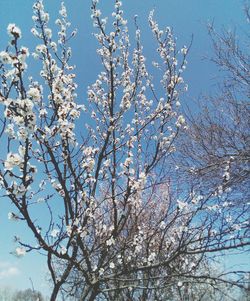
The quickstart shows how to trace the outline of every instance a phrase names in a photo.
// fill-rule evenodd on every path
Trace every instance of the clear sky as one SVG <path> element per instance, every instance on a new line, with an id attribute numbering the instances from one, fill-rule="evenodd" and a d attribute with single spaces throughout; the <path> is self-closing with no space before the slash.
<path id="1" fill-rule="evenodd" d="M 161 26 L 170 26 L 174 28 L 175 35 L 178 39 L 177 43 L 180 47 L 190 42 L 192 34 L 194 38 L 188 62 L 188 68 L 184 77 L 189 86 L 189 91 L 183 101 L 187 102 L 197 97 L 202 93 L 209 93 L 213 89 L 218 74 L 216 69 L 210 62 L 201 59 L 206 56 L 211 56 L 211 45 L 207 34 L 206 23 L 213 21 L 216 28 L 220 30 L 222 26 L 243 28 L 245 22 L 242 10 L 243 3 L 239 0 L 123 0 L 123 8 L 131 29 L 130 37 L 133 37 L 133 28 L 132 23 L 134 14 L 138 15 L 138 22 L 142 30 L 142 35 L 144 46 L 144 52 L 147 57 L 153 57 L 154 45 L 147 23 L 147 19 L 150 9 L 155 8 L 156 18 Z M 7 199 L 0 199 L 0 286 L 8 285 L 12 287 L 24 289 L 30 287 L 30 277 L 36 289 L 46 292 L 44 276 L 46 265 L 42 258 L 34 254 L 28 254 L 23 258 L 18 259 L 9 253 L 14 250 L 13 235 L 18 234 L 24 236 L 28 235 L 20 223 L 11 222 L 7 219 L 7 215 L 10 210 Z M 77 79 L 79 86 L 78 93 L 81 98 L 81 102 L 86 100 L 86 87 L 94 81 L 100 69 L 100 63 L 95 51 L 97 43 L 92 35 L 93 30 L 90 15 L 90 0 L 64 0 L 73 28 L 78 28 L 78 35 L 72 43 L 73 61 L 77 66 Z M 34 23 L 31 19 L 33 0 L 0 0 L 0 50 L 5 48 L 7 40 L 6 28 L 9 23 L 16 23 L 22 30 L 23 36 L 22 45 L 34 48 L 36 42 L 29 32 Z M 56 18 L 60 4 L 60 0 L 45 0 L 44 3 L 53 22 Z M 112 0 L 100 0 L 104 17 L 112 12 Z M 0 153 L 2 146 L 0 141 Z"/>

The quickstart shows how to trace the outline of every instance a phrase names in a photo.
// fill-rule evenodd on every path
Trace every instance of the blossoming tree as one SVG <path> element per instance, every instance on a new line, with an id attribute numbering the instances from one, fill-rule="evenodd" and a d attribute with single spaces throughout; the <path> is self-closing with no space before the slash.
<path id="1" fill-rule="evenodd" d="M 107 31 L 107 18 L 102 17 L 97 0 L 92 1 L 92 17 L 99 46 L 97 53 L 102 63 L 102 68 L 95 82 L 87 89 L 88 99 L 81 103 L 77 98 L 74 68 L 70 63 L 71 49 L 67 43 L 77 32 L 70 32 L 66 8 L 62 2 L 59 19 L 55 21 L 59 29 L 57 39 L 53 38 L 48 14 L 40 0 L 33 5 L 35 26 L 31 31 L 39 43 L 32 56 L 41 63 L 41 73 L 36 77 L 27 76 L 28 70 L 27 59 L 29 52 L 28 48 L 20 47 L 21 31 L 14 23 L 8 26 L 10 42 L 7 48 L 0 52 L 0 74 L 1 78 L 0 97 L 3 113 L 0 136 L 7 150 L 2 152 L 0 175 L 2 189 L 17 210 L 9 213 L 9 218 L 25 223 L 35 238 L 33 243 L 17 239 L 16 255 L 23 256 L 29 251 L 38 251 L 46 254 L 48 267 L 52 281 L 51 300 L 57 300 L 59 292 L 83 300 L 172 300 L 188 289 L 192 283 L 207 281 L 215 285 L 216 281 L 227 281 L 221 272 L 212 277 L 209 273 L 209 254 L 246 245 L 247 225 L 242 211 L 230 215 L 230 206 L 227 202 L 227 196 L 219 196 L 217 187 L 206 193 L 186 183 L 179 183 L 168 157 L 175 152 L 175 142 L 180 131 L 187 130 L 184 118 L 179 112 L 181 94 L 187 89 L 182 78 L 189 46 L 178 50 L 171 28 L 160 30 L 151 11 L 148 21 L 157 45 L 160 62 L 153 62 L 154 67 L 163 74 L 160 83 L 155 83 L 146 66 L 139 30 L 135 17 L 135 45 L 131 47 L 127 27 L 120 1 L 114 1 L 112 32 Z"/>

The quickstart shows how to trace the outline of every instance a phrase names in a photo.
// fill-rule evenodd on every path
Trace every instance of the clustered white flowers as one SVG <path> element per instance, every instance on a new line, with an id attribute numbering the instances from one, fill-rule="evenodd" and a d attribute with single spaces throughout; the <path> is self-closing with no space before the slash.
<path id="1" fill-rule="evenodd" d="M 192 218 L 200 209 L 205 198 L 198 191 L 180 199 L 175 194 L 171 195 L 171 185 L 165 182 L 168 175 L 166 160 L 175 150 L 175 140 L 178 133 L 186 128 L 186 121 L 181 112 L 181 93 L 187 89 L 183 78 L 188 50 L 186 45 L 179 51 L 171 28 L 160 29 L 151 11 L 148 19 L 150 27 L 157 43 L 158 61 L 153 62 L 154 72 L 163 72 L 159 85 L 154 85 L 154 78 L 150 73 L 141 42 L 141 33 L 135 16 L 135 45 L 132 49 L 121 1 L 115 0 L 115 9 L 111 16 L 113 28 L 107 26 L 108 18 L 103 18 L 97 0 L 92 1 L 92 18 L 96 31 L 95 36 L 99 44 L 97 52 L 102 62 L 102 68 L 95 82 L 87 88 L 87 102 L 82 104 L 76 92 L 75 66 L 69 64 L 73 52 L 67 43 L 76 34 L 75 30 L 71 32 L 65 5 L 61 3 L 60 16 L 55 22 L 58 27 L 58 36 L 52 33 L 50 16 L 45 10 L 42 0 L 37 0 L 33 7 L 34 28 L 30 30 L 38 42 L 30 60 L 37 59 L 37 64 L 41 64 L 41 71 L 37 79 L 29 77 L 27 82 L 25 75 L 29 50 L 25 47 L 19 47 L 17 42 L 21 37 L 21 30 L 13 23 L 7 27 L 14 46 L 0 53 L 0 62 L 4 67 L 3 85 L 0 89 L 0 103 L 4 108 L 5 125 L 4 130 L 8 140 L 8 152 L 3 161 L 3 176 L 0 169 L 0 185 L 6 189 L 7 195 L 13 199 L 19 211 L 17 215 L 11 212 L 7 215 L 10 220 L 22 220 L 22 213 L 34 226 L 32 230 L 38 242 L 34 249 L 43 249 L 51 253 L 51 267 L 55 258 L 64 263 L 70 259 L 81 272 L 87 270 L 83 277 L 89 277 L 89 283 L 96 283 L 107 276 L 114 276 L 117 270 L 122 272 L 126 269 L 137 272 L 169 260 L 168 269 L 192 274 L 194 268 L 199 262 L 199 256 L 193 254 L 171 261 L 180 250 L 180 242 L 192 233 L 195 247 L 202 248 L 202 238 L 207 234 L 205 225 L 201 235 L 191 228 Z M 48 210 L 50 223 L 46 230 L 39 227 L 37 219 L 29 217 L 33 205 Z M 203 211 L 209 213 L 231 207 L 222 198 L 222 206 L 212 204 Z M 230 181 L 230 162 L 226 162 L 223 175 L 224 182 Z M 24 256 L 29 249 L 19 246 L 15 252 L 17 256 Z M 244 226 L 239 222 L 234 228 L 238 232 Z M 209 229 L 208 237 L 216 234 L 216 229 Z M 55 273 L 55 282 L 60 278 L 60 268 Z M 223 194 L 225 187 L 219 186 L 217 194 Z M 231 216 L 227 215 L 227 223 L 231 225 Z M 37 170 L 41 170 L 44 176 L 36 175 Z M 162 276 L 168 278 L 167 267 Z M 5 93 L 9 88 L 12 93 Z M 182 287 L 180 280 L 177 286 Z"/>

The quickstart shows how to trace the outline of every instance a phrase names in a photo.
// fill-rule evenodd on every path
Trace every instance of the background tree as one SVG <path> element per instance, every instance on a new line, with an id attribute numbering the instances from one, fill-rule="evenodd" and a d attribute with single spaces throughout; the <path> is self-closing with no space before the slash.
<path id="1" fill-rule="evenodd" d="M 195 103 L 197 106 L 197 112 L 189 108 L 186 111 L 185 117 L 188 121 L 189 130 L 178 139 L 178 156 L 174 157 L 175 162 L 179 169 L 181 177 L 182 172 L 189 178 L 192 185 L 202 187 L 202 190 L 213 191 L 215 187 L 218 187 L 217 195 L 227 194 L 228 202 L 232 208 L 232 212 L 244 209 L 249 215 L 249 178 L 250 124 L 250 105 L 249 101 L 250 91 L 250 78 L 249 73 L 250 67 L 249 46 L 249 35 L 245 32 L 238 32 L 239 29 L 229 30 L 223 29 L 221 33 L 217 32 L 212 24 L 208 28 L 214 52 L 214 56 L 210 59 L 219 69 L 220 73 L 220 77 L 216 79 L 219 83 L 216 87 L 216 92 L 212 95 L 203 97 Z M 249 25 L 249 6 L 245 5 L 245 16 Z M 248 252 L 250 248 L 241 248 L 241 252 Z"/>
<path id="2" fill-rule="evenodd" d="M 45 300 L 40 292 L 30 289 L 25 289 L 27 290 L 20 291 L 16 291 L 11 300 L 14 301 L 43 301 Z"/>
<path id="3" fill-rule="evenodd" d="M 218 66 L 222 79 L 218 85 L 218 92 L 208 97 L 204 97 L 198 104 L 197 110 L 197 114 L 189 110 L 186 115 L 189 120 L 189 125 L 188 138 L 181 141 L 182 145 L 182 162 L 184 162 L 185 169 L 205 186 L 206 185 L 213 188 L 216 185 L 221 185 L 222 190 L 229 188 L 235 190 L 240 196 L 240 200 L 245 204 L 249 196 L 249 163 L 250 137 L 249 133 L 250 125 L 250 106 L 249 102 L 250 90 L 250 58 L 248 50 L 250 45 L 249 42 L 249 35 L 243 33 L 245 38 L 240 40 L 235 30 L 224 30 L 220 33 L 216 32 L 213 25 L 209 25 L 209 30 L 214 52 L 214 57 L 210 60 Z M 245 6 L 246 17 L 249 16 L 249 7 Z"/>
<path id="4" fill-rule="evenodd" d="M 11 289 L 9 287 L 5 287 L 0 289 L 0 294 L 1 300 L 6 301 L 11 301 L 12 293 Z"/>
<path id="5" fill-rule="evenodd" d="M 92 18 L 96 29 L 95 36 L 99 45 L 97 52 L 102 62 L 102 68 L 95 83 L 88 88 L 88 101 L 78 104 L 77 99 L 74 67 L 69 64 L 72 52 L 67 42 L 75 35 L 75 31 L 68 33 L 70 27 L 65 6 L 61 5 L 60 16 L 56 23 L 59 28 L 58 40 L 53 40 L 48 15 L 41 0 L 33 5 L 35 26 L 31 31 L 39 42 L 32 56 L 41 63 L 40 79 L 27 78 L 27 67 L 28 48 L 18 46 L 22 31 L 14 24 L 9 24 L 10 44 L 0 54 L 1 86 L 0 95 L 4 113 L 2 120 L 1 138 L 7 148 L 2 153 L 0 174 L 2 187 L 17 210 L 9 213 L 9 218 L 25 223 L 34 236 L 34 243 L 17 238 L 16 256 L 24 256 L 27 252 L 36 250 L 45 254 L 52 282 L 51 300 L 57 300 L 60 292 L 64 298 L 76 297 L 80 300 L 155 300 L 178 299 L 188 286 L 205 282 L 211 286 L 223 283 L 242 285 L 241 279 L 236 282 L 228 279 L 226 273 L 210 273 L 211 254 L 248 245 L 249 241 L 246 206 L 237 207 L 229 201 L 227 194 L 220 196 L 217 184 L 208 191 L 187 181 L 183 182 L 172 166 L 170 156 L 176 149 L 176 140 L 180 132 L 185 129 L 185 120 L 179 111 L 181 94 L 186 90 L 182 75 L 185 68 L 189 46 L 178 50 L 171 27 L 160 31 L 151 11 L 148 21 L 156 43 L 159 61 L 152 64 L 162 75 L 161 83 L 156 83 L 145 62 L 139 28 L 135 19 L 135 45 L 131 45 L 120 1 L 115 1 L 112 25 L 107 24 L 107 19 L 102 17 L 97 0 L 92 2 Z"/>
<path id="6" fill-rule="evenodd" d="M 3 301 L 44 301 L 46 300 L 39 291 L 34 290 L 30 289 L 22 290 L 15 291 L 8 287 L 1 289 L 0 290 L 0 300 Z"/>

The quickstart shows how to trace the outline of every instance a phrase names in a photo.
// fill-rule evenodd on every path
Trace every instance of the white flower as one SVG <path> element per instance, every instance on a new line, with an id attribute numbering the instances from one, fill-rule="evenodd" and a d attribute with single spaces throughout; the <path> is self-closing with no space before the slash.
<path id="1" fill-rule="evenodd" d="M 55 22 L 56 25 L 60 26 L 62 23 L 60 19 L 57 19 Z"/>
<path id="2" fill-rule="evenodd" d="M 67 13 L 66 8 L 62 2 L 61 5 L 61 10 L 59 12 L 62 17 L 66 18 L 67 17 Z"/>
<path id="3" fill-rule="evenodd" d="M 5 64 L 11 64 L 12 61 L 10 55 L 5 51 L 1 51 L 0 54 L 0 61 L 4 63 Z"/>
<path id="4" fill-rule="evenodd" d="M 5 132 L 10 138 L 14 138 L 15 136 L 14 124 L 12 123 L 13 124 L 8 124 L 5 130 Z"/>
<path id="5" fill-rule="evenodd" d="M 106 167 L 109 167 L 111 163 L 111 161 L 112 160 L 108 159 L 106 160 L 105 160 L 103 164 L 105 168 Z"/>
<path id="6" fill-rule="evenodd" d="M 139 175 L 139 178 L 141 182 L 145 183 L 147 178 L 147 174 L 146 176 L 145 172 L 141 172 Z"/>
<path id="7" fill-rule="evenodd" d="M 87 158 L 83 161 L 82 167 L 87 169 L 88 172 L 91 172 L 94 168 L 95 164 L 95 160 L 92 158 L 89 157 Z"/>
<path id="8" fill-rule="evenodd" d="M 37 53 L 32 53 L 33 58 L 36 60 L 40 57 L 39 56 Z"/>
<path id="9" fill-rule="evenodd" d="M 227 181 L 230 179 L 230 173 L 226 171 L 223 175 L 224 180 Z"/>
<path id="10" fill-rule="evenodd" d="M 26 150 L 26 148 L 24 146 L 20 145 L 18 149 L 20 156 L 24 157 Z"/>
<path id="11" fill-rule="evenodd" d="M 31 100 L 26 98 L 27 99 L 22 99 L 18 100 L 18 102 L 19 106 L 29 113 L 30 113 L 30 112 L 32 109 L 34 105 L 32 101 Z"/>
<path id="12" fill-rule="evenodd" d="M 45 199 L 43 198 L 38 198 L 37 201 L 37 203 L 41 203 L 45 201 Z"/>
<path id="13" fill-rule="evenodd" d="M 52 236 L 50 237 L 56 238 L 58 236 L 59 232 L 59 230 L 58 229 L 54 229 L 52 230 L 50 235 Z"/>
<path id="14" fill-rule="evenodd" d="M 179 200 L 177 200 L 177 206 L 179 210 L 183 210 L 186 206 L 187 207 L 188 204 Z"/>
<path id="15" fill-rule="evenodd" d="M 47 23 L 48 23 L 49 19 L 49 14 L 44 12 L 42 12 L 41 15 L 41 19 Z"/>
<path id="16" fill-rule="evenodd" d="M 26 188 L 22 183 L 21 185 L 16 183 L 15 180 L 12 184 L 12 191 L 15 195 L 16 197 L 20 197 L 24 195 L 28 188 Z"/>
<path id="17" fill-rule="evenodd" d="M 39 37 L 39 32 L 34 28 L 32 28 L 31 31 L 32 34 L 37 37 L 38 35 Z"/>
<path id="18" fill-rule="evenodd" d="M 22 247 L 17 247 L 15 251 L 16 255 L 16 256 L 20 257 L 25 256 L 26 252 L 26 250 Z"/>
<path id="19" fill-rule="evenodd" d="M 129 157 L 127 158 L 126 158 L 124 163 L 122 164 L 126 167 L 128 167 L 133 161 L 134 160 L 130 157 Z"/>
<path id="20" fill-rule="evenodd" d="M 40 100 L 40 92 L 38 88 L 33 87 L 29 89 L 27 93 L 28 97 L 29 97 L 35 100 Z"/>
<path id="21" fill-rule="evenodd" d="M 36 10 L 42 10 L 44 8 L 42 2 L 41 1 L 37 1 L 33 6 L 33 9 Z"/>
<path id="22" fill-rule="evenodd" d="M 16 216 L 13 212 L 9 212 L 8 215 L 8 219 L 10 220 L 17 221 L 19 219 L 17 215 Z"/>
<path id="23" fill-rule="evenodd" d="M 101 15 L 101 11 L 99 10 L 95 10 L 94 13 L 95 18 L 96 17 L 100 17 Z"/>
<path id="24" fill-rule="evenodd" d="M 185 117 L 184 119 L 183 115 L 180 115 L 177 120 L 176 125 L 177 126 L 179 127 L 180 126 L 184 124 L 185 124 Z"/>
<path id="25" fill-rule="evenodd" d="M 45 32 L 46 35 L 50 40 L 52 36 L 52 32 L 50 28 L 45 28 L 44 32 Z"/>
<path id="26" fill-rule="evenodd" d="M 154 261 L 156 257 L 156 253 L 154 252 L 153 252 L 149 255 L 148 260 L 149 262 L 153 262 Z"/>
<path id="27" fill-rule="evenodd" d="M 62 246 L 60 251 L 60 255 L 61 254 L 63 255 L 67 253 L 67 251 L 66 247 Z"/>
<path id="28" fill-rule="evenodd" d="M 160 226 L 160 229 L 165 229 L 166 225 L 167 224 L 163 221 L 162 221 L 159 226 Z"/>
<path id="29" fill-rule="evenodd" d="M 178 287 L 181 287 L 183 284 L 180 280 L 177 284 Z"/>
<path id="30" fill-rule="evenodd" d="M 109 246 L 113 245 L 115 242 L 113 237 L 112 237 L 106 241 L 106 245 Z"/>
<path id="31" fill-rule="evenodd" d="M 51 42 L 50 45 L 55 52 L 57 51 L 57 44 L 55 42 Z"/>
<path id="32" fill-rule="evenodd" d="M 7 156 L 7 158 L 4 164 L 5 166 L 5 170 L 11 170 L 16 166 L 20 166 L 23 160 L 21 156 L 19 154 L 9 153 Z"/>
<path id="33" fill-rule="evenodd" d="M 14 36 L 16 38 L 21 38 L 21 30 L 14 24 L 9 24 L 7 28 L 7 31 L 10 36 Z"/>
<path id="34" fill-rule="evenodd" d="M 23 45 L 20 49 L 21 54 L 23 58 L 24 59 L 29 56 L 29 49 L 27 47 L 23 47 Z"/>
<path id="35" fill-rule="evenodd" d="M 186 46 L 185 46 L 181 49 L 181 53 L 184 55 L 186 55 L 188 50 Z"/>
<path id="36" fill-rule="evenodd" d="M 122 2 L 121 1 L 117 1 L 115 5 L 115 8 L 118 8 L 122 6 Z"/>
<path id="37" fill-rule="evenodd" d="M 67 225 L 66 227 L 66 231 L 68 236 L 71 236 L 72 232 L 72 228 L 71 225 Z"/>
<path id="38" fill-rule="evenodd" d="M 44 107 L 43 109 L 41 109 L 39 113 L 39 117 L 43 117 L 47 115 L 47 111 Z"/>
<path id="39" fill-rule="evenodd" d="M 72 109 L 70 113 L 70 116 L 74 119 L 78 118 L 80 116 L 80 112 L 78 110 L 74 109 Z"/>
<path id="40" fill-rule="evenodd" d="M 109 266 L 112 270 L 113 269 L 115 268 L 115 264 L 112 262 L 110 262 Z"/>
<path id="41" fill-rule="evenodd" d="M 46 53 L 47 49 L 46 45 L 42 44 L 38 45 L 36 47 L 36 52 L 41 53 Z"/>
<path id="42" fill-rule="evenodd" d="M 19 128 L 19 130 L 17 134 L 19 139 L 21 140 L 25 140 L 28 136 L 28 132 L 24 127 L 20 127 L 22 128 Z"/>

